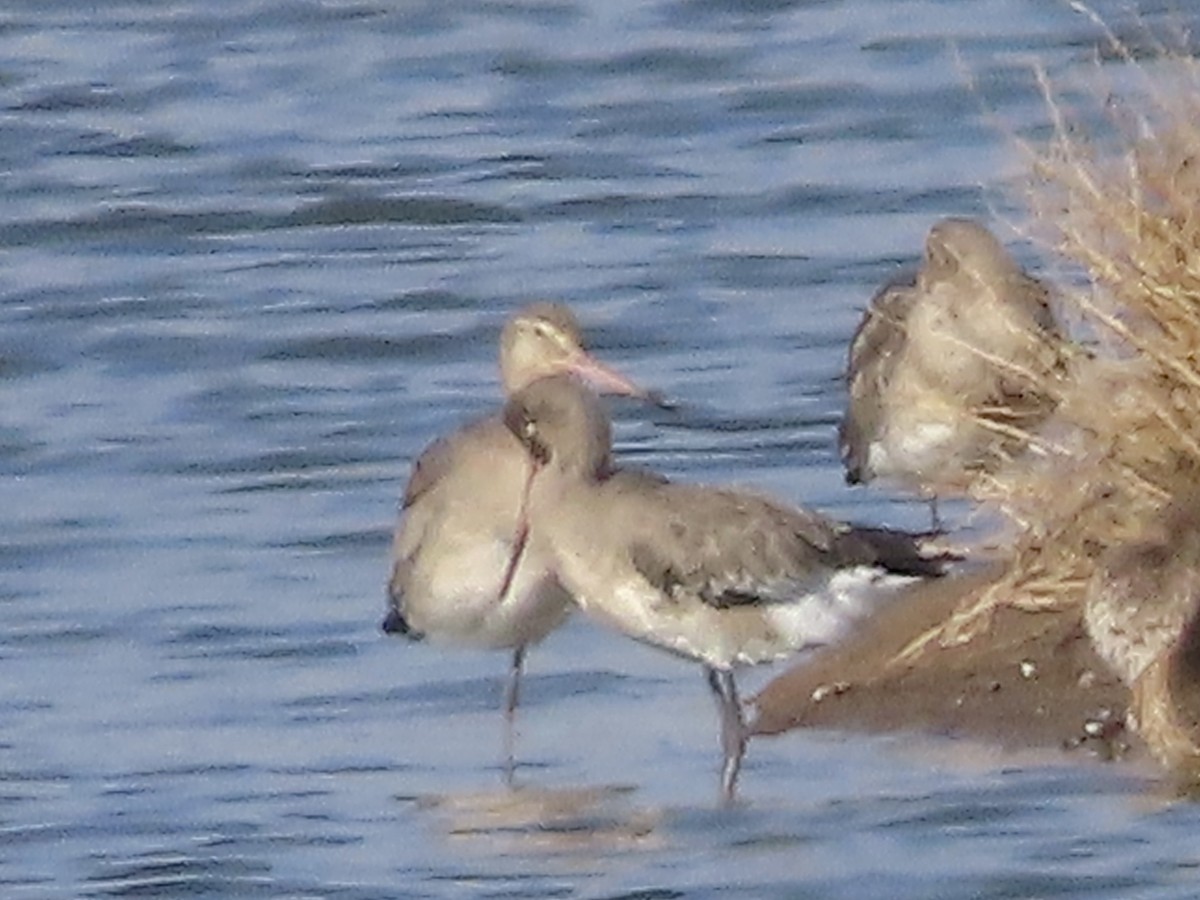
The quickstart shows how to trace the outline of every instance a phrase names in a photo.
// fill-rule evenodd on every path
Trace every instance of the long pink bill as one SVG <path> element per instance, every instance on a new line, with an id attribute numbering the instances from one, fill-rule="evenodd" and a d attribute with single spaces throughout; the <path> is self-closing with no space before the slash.
<path id="1" fill-rule="evenodd" d="M 598 392 L 632 397 L 666 409 L 673 408 L 673 404 L 666 400 L 660 392 L 647 390 L 628 379 L 622 374 L 586 353 L 580 353 L 569 361 L 567 367 L 570 371 L 587 382 Z"/>

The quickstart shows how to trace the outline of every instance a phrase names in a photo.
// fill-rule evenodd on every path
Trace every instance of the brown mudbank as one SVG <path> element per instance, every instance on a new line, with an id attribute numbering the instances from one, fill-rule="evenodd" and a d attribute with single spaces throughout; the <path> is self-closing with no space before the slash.
<path id="1" fill-rule="evenodd" d="M 1097 72 L 1094 93 L 1069 91 L 1071 108 L 1059 103 L 1059 84 L 1043 83 L 1054 126 L 1053 138 L 1034 152 L 1027 193 L 1033 215 L 1028 232 L 1083 273 L 1091 284 L 1055 291 L 1054 304 L 1082 344 L 1066 356 L 1066 373 L 1038 385 L 1055 399 L 1053 421 L 1031 436 L 1032 453 L 972 486 L 972 498 L 1004 516 L 1015 527 L 1004 567 L 919 587 L 887 607 L 847 642 L 830 648 L 776 679 L 757 697 L 759 734 L 800 726 L 922 731 L 970 737 L 1009 747 L 1073 745 L 1086 733 L 1109 734 L 1114 749 L 1127 742 L 1193 783 L 1200 778 L 1200 544 L 1196 485 L 1200 483 L 1200 244 L 1200 177 L 1200 70 L 1188 51 L 1160 45 L 1153 69 L 1142 69 L 1130 49 L 1111 34 L 1112 48 L 1151 87 L 1126 96 Z M 900 653 L 939 626 L 970 636 L 969 641 L 929 641 L 918 653 Z M 1174 500 L 1186 513 L 1182 525 L 1168 513 L 1163 537 L 1153 535 Z M 1142 737 L 1115 733 L 1127 713 Z M 1025 596 L 1000 585 L 1028 585 Z M 986 616 L 965 616 L 972 609 L 987 609 Z"/>
<path id="2" fill-rule="evenodd" d="M 917 731 L 976 739 L 1012 749 L 1036 747 L 1088 748 L 1102 757 L 1140 755 L 1142 743 L 1122 728 L 1130 693 L 1095 653 L 1082 626 L 1079 604 L 1043 612 L 1027 612 L 1005 604 L 995 608 L 988 629 L 953 647 L 935 643 L 899 662 L 897 656 L 932 626 L 947 621 L 961 604 L 989 587 L 1001 572 L 996 568 L 915 586 L 880 611 L 847 641 L 824 650 L 773 680 L 753 701 L 758 713 L 754 733 L 771 734 L 797 727 L 841 728 L 874 731 Z"/>

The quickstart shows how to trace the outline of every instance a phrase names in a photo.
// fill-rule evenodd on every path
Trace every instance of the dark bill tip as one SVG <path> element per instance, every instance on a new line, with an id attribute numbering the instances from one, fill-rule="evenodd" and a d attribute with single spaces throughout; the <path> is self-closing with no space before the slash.
<path id="1" fill-rule="evenodd" d="M 643 398 L 645 402 L 659 409 L 671 412 L 677 412 L 680 408 L 680 402 L 667 397 L 663 392 L 656 390 L 649 390 L 644 393 Z"/>

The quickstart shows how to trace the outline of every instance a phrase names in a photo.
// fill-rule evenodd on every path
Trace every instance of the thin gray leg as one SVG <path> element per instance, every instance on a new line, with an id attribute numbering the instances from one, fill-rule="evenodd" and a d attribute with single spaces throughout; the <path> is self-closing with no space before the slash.
<path id="1" fill-rule="evenodd" d="M 747 742 L 747 734 L 733 672 L 705 667 L 707 679 L 717 704 L 720 721 L 723 758 L 721 773 L 721 799 L 723 804 L 728 805 L 735 799 L 737 781 Z"/>
<path id="2" fill-rule="evenodd" d="M 515 770 L 514 748 L 515 716 L 519 700 L 520 679 L 526 647 L 521 646 L 515 649 L 511 663 L 504 701 L 504 738 L 503 742 L 505 781 L 510 787 L 513 783 Z"/>

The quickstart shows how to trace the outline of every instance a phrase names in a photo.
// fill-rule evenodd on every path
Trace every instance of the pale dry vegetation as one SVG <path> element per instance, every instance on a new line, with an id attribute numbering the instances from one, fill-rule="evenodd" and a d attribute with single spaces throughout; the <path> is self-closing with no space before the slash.
<path id="1" fill-rule="evenodd" d="M 1011 566 L 1000 584 L 963 605 L 951 620 L 913 642 L 901 656 L 908 659 L 929 645 L 961 643 L 985 628 L 997 603 L 1032 609 L 1058 608 L 1078 601 L 1098 555 L 1107 547 L 1140 536 L 1170 498 L 1193 490 L 1200 477 L 1200 63 L 1186 54 L 1155 43 L 1135 59 L 1128 46 L 1106 30 L 1108 63 L 1097 62 L 1085 75 L 1085 91 L 1069 90 L 1042 72 L 1037 73 L 1054 131 L 1042 144 L 1017 142 L 1029 161 L 1026 189 L 1032 236 L 1080 274 L 1078 286 L 1059 286 L 1064 316 L 1077 324 L 1079 343 L 1070 354 L 1065 376 L 1043 387 L 1061 399 L 1053 424 L 1033 438 L 1034 451 L 977 487 L 977 499 L 1003 511 L 1014 524 Z"/>

